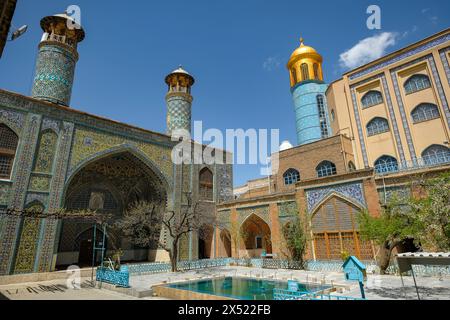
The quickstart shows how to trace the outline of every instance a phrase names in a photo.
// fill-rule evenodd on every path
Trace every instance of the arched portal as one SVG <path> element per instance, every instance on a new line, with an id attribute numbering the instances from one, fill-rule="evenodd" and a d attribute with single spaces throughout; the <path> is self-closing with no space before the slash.
<path id="1" fill-rule="evenodd" d="M 340 260 L 343 253 L 354 255 L 363 260 L 373 259 L 373 251 L 370 242 L 362 241 L 359 236 L 357 216 L 361 209 L 342 198 L 335 195 L 324 202 L 313 214 L 311 221 L 311 227 L 313 235 L 315 258 L 319 260 Z"/>
<path id="2" fill-rule="evenodd" d="M 269 226 L 263 219 L 256 215 L 252 214 L 247 218 L 241 226 L 240 231 L 241 238 L 240 253 L 240 257 L 248 257 L 252 258 L 261 257 L 261 254 L 264 252 L 268 254 L 272 254 L 271 230 Z"/>
<path id="3" fill-rule="evenodd" d="M 199 259 L 209 259 L 214 256 L 213 255 L 213 238 L 214 230 L 212 226 L 208 225 L 204 225 L 199 229 L 198 234 L 198 255 Z"/>
<path id="4" fill-rule="evenodd" d="M 232 251 L 231 236 L 230 232 L 226 229 L 225 229 L 220 232 L 220 256 L 223 257 L 232 257 Z"/>
<path id="5" fill-rule="evenodd" d="M 121 217 L 126 209 L 132 204 L 138 201 L 144 201 L 153 202 L 163 208 L 167 201 L 167 191 L 161 178 L 142 160 L 130 151 L 117 152 L 89 162 L 72 176 L 65 190 L 64 207 L 69 211 L 94 210 L 99 214 L 104 214 L 110 224 Z M 58 252 L 57 265 L 63 266 L 81 262 L 86 263 L 86 255 L 93 250 L 88 247 L 93 244 L 93 222 L 81 219 L 67 219 L 63 221 L 61 231 Z M 117 232 L 114 234 L 108 229 L 109 240 L 106 244 L 107 254 L 119 248 L 123 250 L 122 261 L 147 261 L 150 251 L 158 248 L 142 248 L 133 246 Z"/>

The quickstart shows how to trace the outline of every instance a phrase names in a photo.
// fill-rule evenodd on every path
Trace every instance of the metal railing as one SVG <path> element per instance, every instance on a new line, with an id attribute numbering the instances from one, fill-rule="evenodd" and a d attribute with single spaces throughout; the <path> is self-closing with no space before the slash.
<path id="1" fill-rule="evenodd" d="M 299 262 L 277 259 L 266 259 L 222 258 L 215 259 L 195 260 L 178 262 L 178 270 L 182 271 L 195 270 L 207 268 L 220 267 L 233 265 L 237 266 L 270 269 L 277 269 L 296 270 L 303 269 Z M 130 275 L 140 275 L 162 273 L 171 272 L 171 266 L 169 262 L 153 262 L 149 263 L 131 264 L 127 265 Z M 343 272 L 342 266 L 343 262 L 338 260 L 318 261 L 309 260 L 304 262 L 304 269 L 308 271 L 323 272 Z M 413 265 L 414 273 L 421 276 L 450 276 L 450 267 L 446 266 L 419 266 Z M 374 261 L 362 261 L 366 267 L 368 274 L 377 269 L 377 263 Z M 394 261 L 386 271 L 387 274 L 398 274 L 398 267 Z"/>
<path id="2" fill-rule="evenodd" d="M 427 156 L 413 160 L 403 162 L 399 163 L 395 162 L 390 162 L 382 164 L 376 165 L 374 168 L 377 175 L 381 175 L 392 174 L 392 173 L 408 171 L 439 166 L 450 164 L 450 151 L 446 152 L 437 153 L 433 155 Z"/>
<path id="3" fill-rule="evenodd" d="M 275 288 L 273 291 L 274 300 L 352 300 L 363 301 L 367 299 L 346 296 L 342 296 L 326 294 L 318 293 L 307 292 L 282 289 Z"/>

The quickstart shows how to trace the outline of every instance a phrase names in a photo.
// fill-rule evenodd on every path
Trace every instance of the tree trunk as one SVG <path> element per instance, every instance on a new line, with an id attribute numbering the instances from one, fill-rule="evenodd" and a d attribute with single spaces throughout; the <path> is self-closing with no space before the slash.
<path id="1" fill-rule="evenodd" d="M 170 256 L 171 264 L 171 266 L 172 272 L 176 272 L 178 271 L 177 267 L 178 253 L 178 241 L 174 241 Z"/>
<path id="2" fill-rule="evenodd" d="M 395 246 L 394 246 L 390 244 L 386 243 L 381 247 L 380 254 L 378 264 L 380 268 L 380 274 L 384 275 L 389 266 L 390 262 L 391 253 Z"/>

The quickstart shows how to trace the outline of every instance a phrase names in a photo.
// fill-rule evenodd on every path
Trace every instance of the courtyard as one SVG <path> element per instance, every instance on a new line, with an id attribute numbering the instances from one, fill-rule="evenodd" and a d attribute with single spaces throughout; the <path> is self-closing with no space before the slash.
<path id="1" fill-rule="evenodd" d="M 222 266 L 174 273 L 170 272 L 141 275 L 131 275 L 130 280 L 130 288 L 121 288 L 105 283 L 96 282 L 95 287 L 92 286 L 90 277 L 81 277 L 81 289 L 72 289 L 68 287 L 66 279 L 58 279 L 47 281 L 8 284 L 0 285 L 1 299 L 20 300 L 141 300 L 167 299 L 164 297 L 155 297 L 153 289 L 157 286 L 188 282 L 200 280 L 226 278 L 227 277 L 287 282 L 289 280 L 294 280 L 302 284 L 311 285 L 323 285 L 334 288 L 332 295 L 336 297 L 362 298 L 358 282 L 346 281 L 342 272 L 323 272 L 299 270 L 273 269 L 266 269 L 251 267 L 229 266 Z M 400 276 L 390 275 L 373 275 L 369 274 L 365 283 L 365 294 L 367 300 L 418 300 L 417 294 L 412 277 L 403 277 L 403 285 Z M 416 277 L 417 285 L 421 300 L 450 300 L 450 277 L 446 275 L 437 277 L 425 276 Z"/>

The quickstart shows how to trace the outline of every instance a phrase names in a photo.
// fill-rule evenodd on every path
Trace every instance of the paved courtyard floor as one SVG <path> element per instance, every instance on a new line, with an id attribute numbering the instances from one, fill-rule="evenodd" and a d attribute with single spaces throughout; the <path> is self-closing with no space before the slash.
<path id="1" fill-rule="evenodd" d="M 358 282 L 345 281 L 343 273 L 333 272 L 321 272 L 279 269 L 275 270 L 254 268 L 238 267 L 219 267 L 176 273 L 170 273 L 134 276 L 130 278 L 130 285 L 138 290 L 147 290 L 156 285 L 167 283 L 204 279 L 215 277 L 233 276 L 282 280 L 286 281 L 292 279 L 304 283 L 325 284 L 341 288 L 338 292 L 333 293 L 333 295 L 356 297 L 360 298 L 361 294 Z M 368 275 L 368 279 L 365 287 L 366 298 L 372 300 L 417 300 L 418 298 L 412 277 L 403 277 L 403 287 L 402 280 L 399 276 L 384 275 L 386 276 L 374 275 Z M 433 277 L 416 277 L 420 298 L 424 300 L 450 300 L 450 277 L 446 277 L 441 279 Z"/>
<path id="2" fill-rule="evenodd" d="M 90 278 L 83 278 L 82 280 L 80 289 L 72 289 L 71 286 L 68 286 L 65 279 L 38 282 L 3 285 L 0 286 L 0 299 L 15 300 L 133 300 L 138 298 L 128 295 L 110 290 L 94 288 L 91 284 Z M 149 297 L 144 299 L 159 299 L 157 298 Z"/>
<path id="3" fill-rule="evenodd" d="M 145 292 L 148 297 L 140 299 L 162 299 L 155 297 L 150 297 L 152 286 L 168 283 L 205 279 L 216 277 L 234 276 L 286 281 L 292 279 L 302 283 L 317 284 L 325 284 L 339 288 L 333 295 L 356 297 L 361 297 L 358 283 L 345 281 L 343 273 L 333 272 L 321 272 L 290 270 L 273 270 L 230 266 L 204 269 L 175 273 L 165 273 L 146 275 L 135 275 L 130 277 L 130 283 L 133 292 Z M 139 299 L 136 295 L 130 294 L 130 290 L 109 290 L 105 284 L 102 289 L 91 287 L 90 278 L 81 278 L 81 289 L 70 289 L 65 279 L 27 283 L 0 285 L 0 299 L 25 300 L 119 300 Z M 370 300 L 418 300 L 417 294 L 412 277 L 403 277 L 404 287 L 400 276 L 388 276 L 368 275 L 368 280 L 365 285 L 366 298 Z M 450 300 L 450 278 L 418 277 L 417 282 L 420 298 L 424 300 Z"/>

